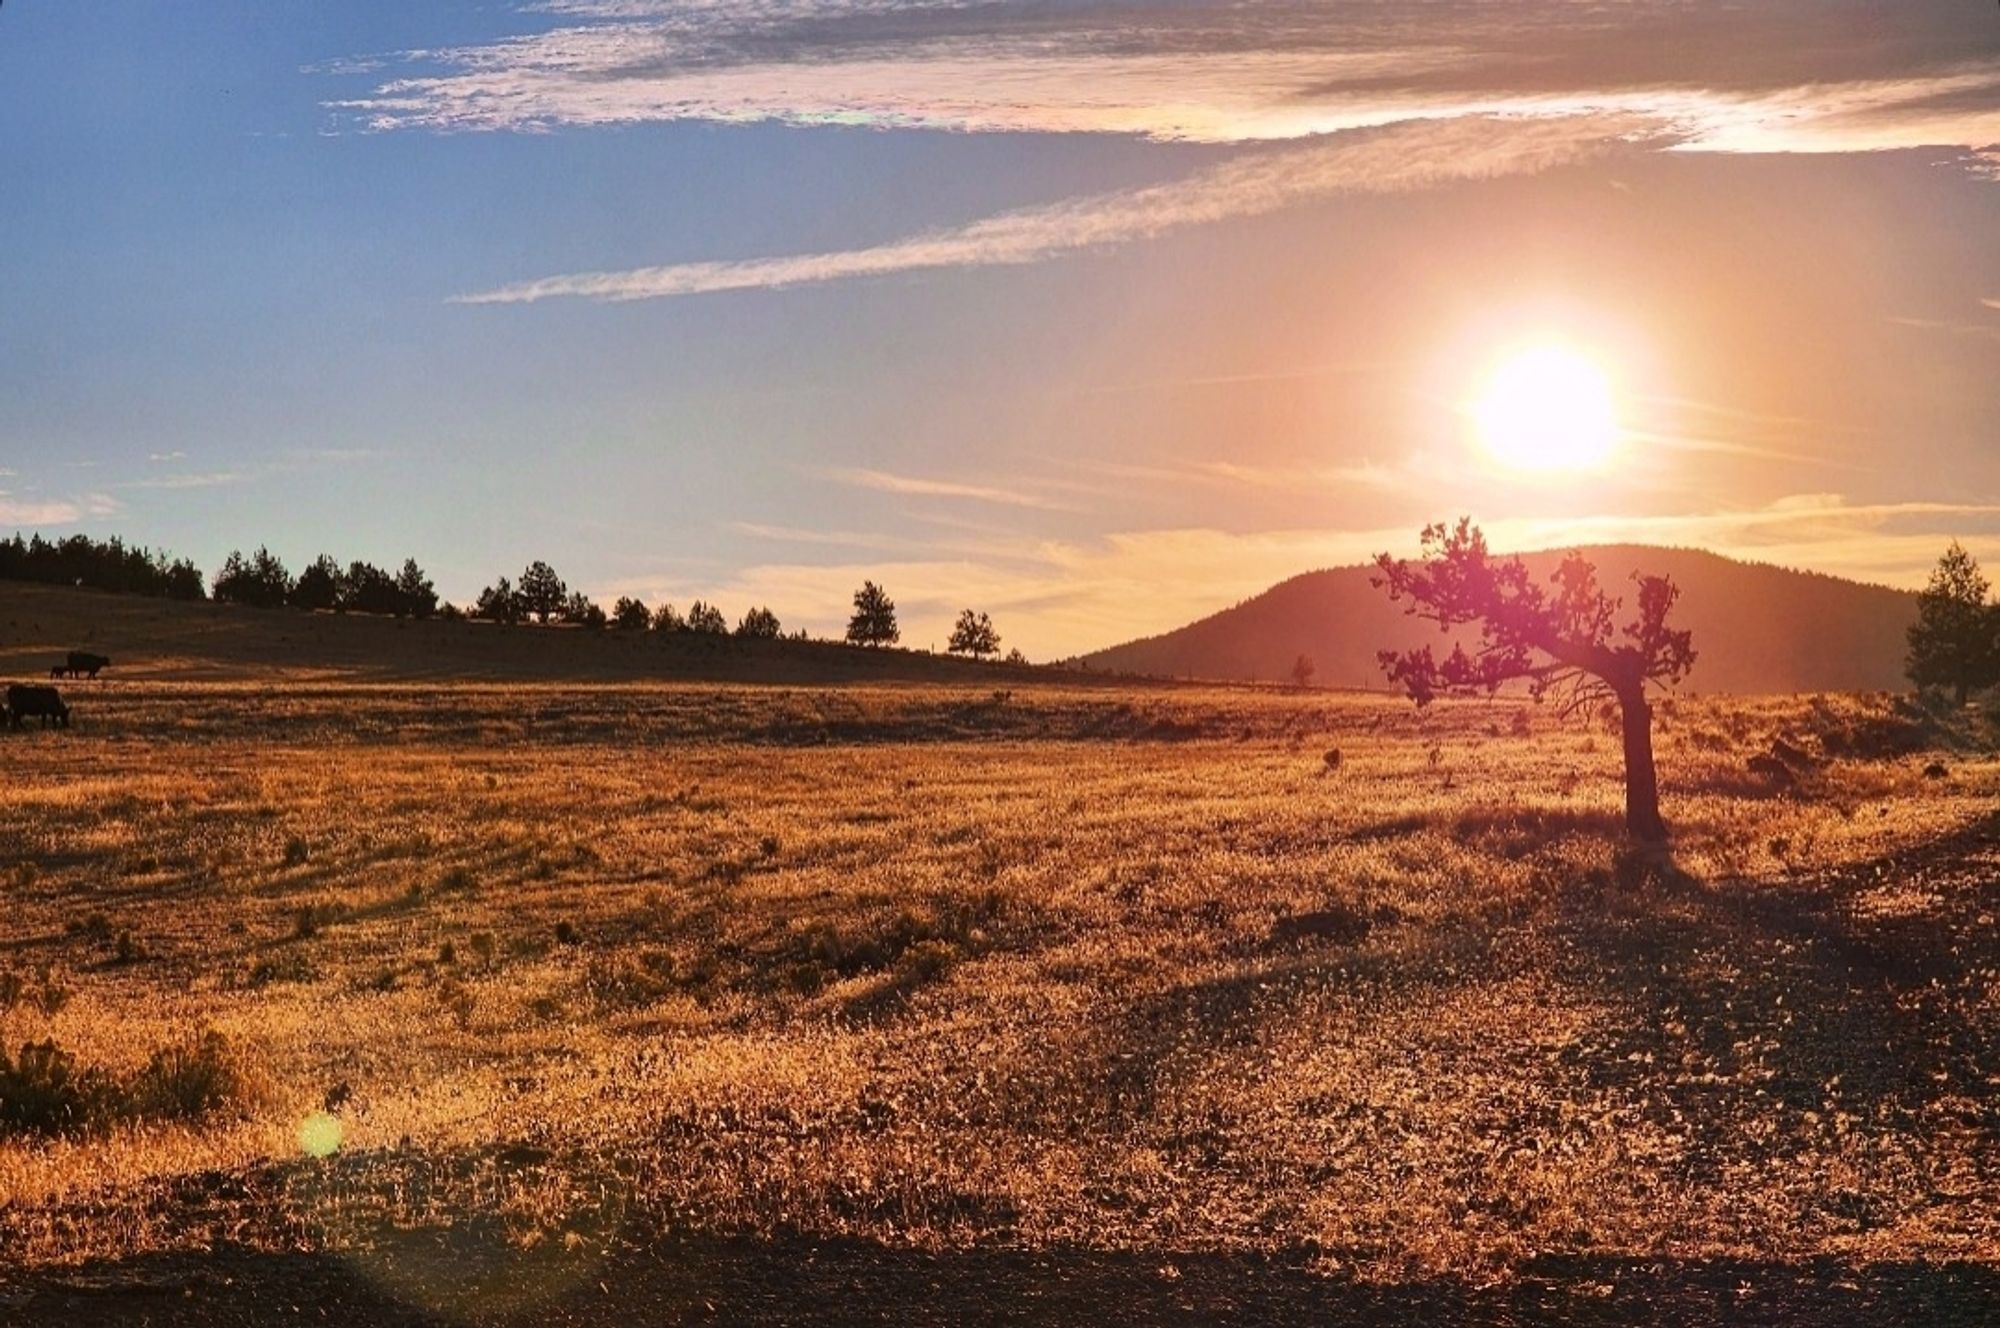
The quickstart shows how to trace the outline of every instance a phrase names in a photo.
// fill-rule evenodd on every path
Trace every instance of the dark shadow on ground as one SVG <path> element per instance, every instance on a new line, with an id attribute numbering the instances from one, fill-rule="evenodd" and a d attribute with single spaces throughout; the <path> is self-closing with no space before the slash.
<path id="1" fill-rule="evenodd" d="M 0 1284 L 0 1324 L 149 1325 L 161 1328 L 313 1322 L 417 1328 L 481 1325 L 800 1324 L 1013 1324 L 1612 1325 L 1964 1325 L 1987 1324 L 2000 1312 L 2000 1269 L 1968 1264 L 1786 1265 L 1740 1260 L 1570 1260 L 1529 1265 L 1503 1284 L 1477 1285 L 1453 1277 L 1382 1285 L 1315 1273 L 1300 1257 L 1102 1252 L 1072 1249 L 921 1252 L 857 1242 L 668 1239 L 626 1244 L 606 1259 L 576 1252 L 517 1252 L 503 1242 L 471 1243 L 462 1233 L 450 1240 L 408 1234 L 362 1257 L 221 1250 L 209 1256 L 145 1259 Z"/>
<path id="2" fill-rule="evenodd" d="M 1567 976 L 1625 1012 L 1585 1054 L 1591 1075 L 1648 1102 L 1663 1120 L 1679 1115 L 1707 1122 L 1710 1134 L 1742 1144 L 1729 1127 L 1756 1119 L 1785 1126 L 1765 1147 L 1771 1164 L 1834 1113 L 1920 1140 L 1959 1130 L 2000 1136 L 2000 1026 L 1990 999 L 2000 964 L 2000 932 L 1990 922 L 2000 898 L 2000 816 L 1894 856 L 1826 872 L 1772 881 L 1706 883 L 1669 869 L 1621 900 L 1617 886 L 1567 904 Z M 1701 1183 L 1718 1178 L 1705 1164 L 1730 1150 L 1703 1149 L 1692 1157 L 1688 1178 Z M 1855 1230 L 1871 1226 L 1869 1213 L 1845 1214 Z"/>

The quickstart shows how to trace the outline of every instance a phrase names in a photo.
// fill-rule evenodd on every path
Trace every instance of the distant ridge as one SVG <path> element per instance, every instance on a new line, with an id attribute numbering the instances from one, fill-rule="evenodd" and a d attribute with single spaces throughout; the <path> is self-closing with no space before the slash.
<path id="1" fill-rule="evenodd" d="M 1631 604 L 1629 576 L 1635 571 L 1669 575 L 1682 589 L 1675 620 L 1693 629 L 1699 658 L 1685 689 L 1696 692 L 1761 693 L 1904 689 L 1905 632 L 1917 613 L 1915 593 L 1730 558 L 1703 550 L 1612 544 L 1581 549 L 1597 566 L 1601 583 Z M 1085 657 L 1089 667 L 1179 678 L 1260 681 L 1284 680 L 1301 652 L 1313 658 L 1321 686 L 1384 686 L 1376 652 L 1441 640 L 1436 627 L 1409 618 L 1370 583 L 1373 568 L 1360 566 L 1310 572 L 1284 581 L 1252 599 L 1173 631 L 1111 647 Z M 1522 555 L 1538 577 L 1546 577 L 1567 550 Z"/>

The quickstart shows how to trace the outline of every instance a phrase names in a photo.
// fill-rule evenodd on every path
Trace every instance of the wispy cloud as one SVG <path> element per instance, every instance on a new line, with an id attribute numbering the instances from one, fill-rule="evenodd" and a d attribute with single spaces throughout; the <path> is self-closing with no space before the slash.
<path id="1" fill-rule="evenodd" d="M 1092 0 L 1056 5 L 1008 0 L 977 4 L 918 0 L 709 0 L 683 4 L 582 0 L 533 6 L 553 19 L 547 29 L 483 44 L 412 52 L 329 67 L 344 74 L 397 75 L 333 106 L 376 129 L 519 130 L 686 119 L 918 126 L 980 131 L 1105 132 L 1220 142 L 1297 137 L 1410 119 L 1584 108 L 1641 112 L 1670 123 L 1698 146 L 1727 151 L 1839 151 L 1941 144 L 1977 149 L 2000 141 L 2000 34 L 1948 0 L 1903 0 L 1856 17 L 1853 6 L 1821 0 L 1690 0 L 1658 5 L 1582 5 L 1551 0 L 1448 0 L 1420 5 L 1327 5 L 1321 0 L 1188 0 L 1148 5 Z"/>
<path id="2" fill-rule="evenodd" d="M 1022 490 L 901 475 L 877 470 L 856 468 L 827 468 L 818 472 L 826 478 L 845 485 L 899 495 L 961 499 L 1019 507 L 1047 510 L 1075 510 L 1070 505 Z"/>
<path id="3" fill-rule="evenodd" d="M 1306 199 L 1346 192 L 1384 193 L 1421 188 L 1443 182 L 1534 172 L 1609 150 L 1642 127 L 1630 118 L 1585 115 L 1507 121 L 1479 119 L 1421 123 L 1339 137 L 1310 147 L 1256 152 L 1171 183 L 1086 196 L 1043 207 L 1024 209 L 867 248 L 742 261 L 682 263 L 659 267 L 553 276 L 458 298 L 468 304 L 523 303 L 561 297 L 624 301 L 756 288 L 772 288 L 935 268 L 1021 264 L 1075 251 L 1154 237 L 1177 229 L 1280 209 Z"/>
<path id="4" fill-rule="evenodd" d="M 149 453 L 147 459 L 150 464 L 170 464 L 186 460 L 188 455 L 185 451 L 179 450 Z"/>
<path id="5" fill-rule="evenodd" d="M 27 527 L 50 527 L 74 524 L 86 519 L 112 516 L 122 510 L 122 505 L 109 495 L 96 493 L 74 498 L 50 499 L 31 498 L 0 491 L 0 524 Z"/>
<path id="6" fill-rule="evenodd" d="M 115 486 L 122 490 L 177 491 L 227 486 L 249 482 L 255 477 L 246 471 L 214 471 L 216 472 L 170 474 L 125 482 Z"/>

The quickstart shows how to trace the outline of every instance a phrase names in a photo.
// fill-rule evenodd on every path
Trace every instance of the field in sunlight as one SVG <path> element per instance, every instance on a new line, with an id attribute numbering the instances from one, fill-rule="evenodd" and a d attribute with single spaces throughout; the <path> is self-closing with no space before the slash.
<path id="1" fill-rule="evenodd" d="M 1671 870 L 1621 855 L 1616 737 L 1508 700 L 1418 711 L 1382 696 L 1200 689 L 115 685 L 73 687 L 75 730 L 0 734 L 0 1044 L 16 1061 L 0 1080 L 0 1247 L 17 1270 L 206 1250 L 335 1251 L 365 1269 L 389 1232 L 474 1231 L 574 1282 L 651 1234 L 771 1241 L 859 1239 L 891 1260 L 915 1252 L 1067 1249 L 1146 1261 L 1265 1256 L 1359 1282 L 1511 1276 L 1547 1257 L 1879 1263 L 1991 1259 L 2000 1237 L 2000 926 L 2000 773 L 1982 717 L 1929 715 L 1887 697 L 1662 703 L 1659 757 L 1677 854 Z M 75 1114 L 31 1100 L 24 1044 L 52 1040 L 67 1057 Z"/>

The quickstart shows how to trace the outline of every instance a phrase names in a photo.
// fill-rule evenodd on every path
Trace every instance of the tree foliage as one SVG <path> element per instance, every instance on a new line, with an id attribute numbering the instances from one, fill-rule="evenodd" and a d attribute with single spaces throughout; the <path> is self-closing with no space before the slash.
<path id="1" fill-rule="evenodd" d="M 854 611 L 846 631 L 846 639 L 851 643 L 869 646 L 894 644 L 900 640 L 900 630 L 897 624 L 895 604 L 884 589 L 871 580 L 856 591 L 853 600 Z"/>
<path id="2" fill-rule="evenodd" d="M 571 591 L 567 598 L 561 615 L 564 622 L 600 631 L 608 626 L 610 620 L 604 610 L 582 591 Z"/>
<path id="3" fill-rule="evenodd" d="M 975 613 L 971 608 L 962 610 L 949 639 L 948 648 L 949 653 L 972 655 L 976 660 L 999 654 L 1001 639 L 986 612 Z"/>
<path id="4" fill-rule="evenodd" d="M 292 578 L 281 559 L 261 545 L 253 554 L 246 558 L 240 551 L 232 551 L 215 577 L 212 589 L 213 597 L 219 601 L 236 603 L 257 607 L 281 607 L 289 601 L 293 586 Z"/>
<path id="5" fill-rule="evenodd" d="M 26 539 L 19 534 L 0 542 L 0 579 L 86 587 L 114 592 L 187 600 L 207 598 L 201 571 L 191 562 L 140 546 L 128 546 L 116 536 L 101 542 L 79 533 L 53 542 L 37 534 Z"/>
<path id="6" fill-rule="evenodd" d="M 781 623 L 777 616 L 767 607 L 756 607 L 747 611 L 736 628 L 736 636 L 754 639 L 777 639 L 781 634 Z"/>
<path id="7" fill-rule="evenodd" d="M 1989 603 L 1990 586 L 1974 558 L 1955 540 L 1941 558 L 1919 600 L 1917 621 L 1909 628 L 1908 676 L 1918 687 L 1951 689 L 1961 705 L 1972 691 L 2000 683 L 2000 609 Z"/>
<path id="8" fill-rule="evenodd" d="M 686 620 L 679 613 L 671 603 L 661 604 L 652 616 L 652 630 L 660 632 L 678 632 L 687 630 Z"/>
<path id="9" fill-rule="evenodd" d="M 522 612 L 519 598 L 511 581 L 502 576 L 495 584 L 482 590 L 472 609 L 472 616 L 500 623 L 515 623 L 521 620 Z"/>
<path id="10" fill-rule="evenodd" d="M 289 602 L 292 607 L 310 612 L 335 609 L 340 606 L 343 594 L 344 575 L 330 555 L 322 553 L 300 573 L 291 590 Z"/>
<path id="11" fill-rule="evenodd" d="M 720 635 L 728 633 L 728 623 L 721 609 L 697 599 L 689 609 L 686 620 L 686 630 L 694 633 Z"/>
<path id="12" fill-rule="evenodd" d="M 434 584 L 413 557 L 405 560 L 395 579 L 395 585 L 400 604 L 396 612 L 420 619 L 430 618 L 437 610 L 439 599 Z"/>
<path id="13" fill-rule="evenodd" d="M 1628 829 L 1642 841 L 1664 841 L 1667 829 L 1659 813 L 1647 685 L 1673 685 L 1685 677 L 1696 659 L 1690 632 L 1669 627 L 1668 618 L 1679 593 L 1670 578 L 1637 575 L 1637 612 L 1621 629 L 1615 623 L 1622 603 L 1599 588 L 1593 564 L 1575 552 L 1563 559 L 1546 586 L 1534 579 L 1519 557 L 1494 558 L 1481 531 L 1465 517 L 1454 526 L 1431 524 L 1422 533 L 1422 556 L 1414 562 L 1379 554 L 1375 584 L 1446 634 L 1477 624 L 1479 641 L 1470 652 L 1461 641 L 1440 661 L 1431 647 L 1379 653 L 1384 671 L 1421 707 L 1444 695 L 1491 694 L 1510 682 L 1525 681 L 1537 700 L 1554 694 L 1568 712 L 1613 698 L 1622 712 L 1625 743 Z"/>
<path id="14" fill-rule="evenodd" d="M 611 614 L 611 625 L 621 630 L 646 630 L 651 624 L 651 613 L 641 599 L 629 596 L 620 596 L 615 602 Z"/>
<path id="15" fill-rule="evenodd" d="M 514 593 L 522 615 L 531 615 L 544 624 L 562 613 L 568 602 L 568 590 L 563 580 L 546 561 L 536 560 L 525 566 Z"/>
<path id="16" fill-rule="evenodd" d="M 1290 680 L 1295 687 L 1302 689 L 1310 687 L 1316 672 L 1316 664 L 1310 655 L 1301 652 L 1296 658 L 1290 670 Z"/>

